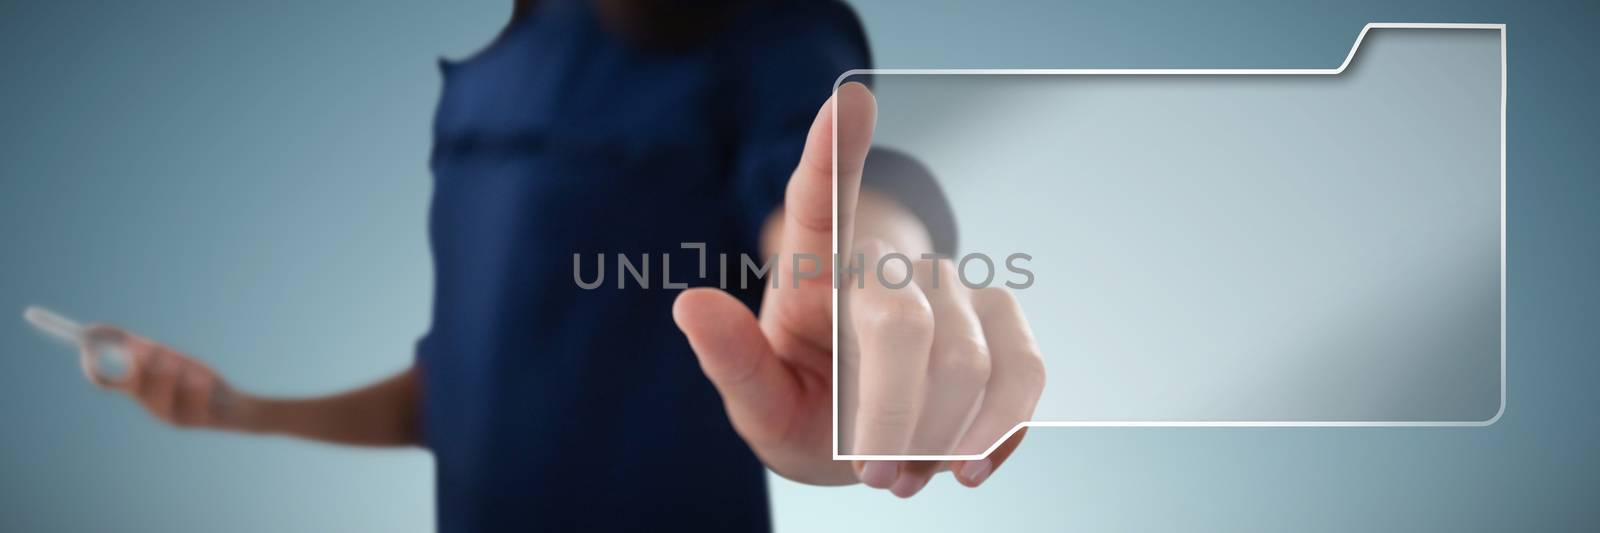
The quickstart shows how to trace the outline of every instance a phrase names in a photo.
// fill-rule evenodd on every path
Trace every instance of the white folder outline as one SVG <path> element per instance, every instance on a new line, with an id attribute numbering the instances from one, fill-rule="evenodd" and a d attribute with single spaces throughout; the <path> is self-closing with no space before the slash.
<path id="1" fill-rule="evenodd" d="M 1025 421 L 1017 424 L 981 453 L 966 455 L 841 455 L 839 451 L 838 352 L 839 337 L 838 314 L 834 312 L 832 370 L 832 396 L 833 460 L 937 460 L 954 461 L 982 459 L 1017 432 L 1026 427 L 1485 427 L 1496 423 L 1505 413 L 1507 401 L 1506 326 L 1506 152 L 1506 24 L 1442 23 L 1369 23 L 1363 27 L 1341 65 L 1330 69 L 853 69 L 842 74 L 835 80 L 834 93 L 849 77 L 875 74 L 906 75 L 1114 75 L 1339 75 L 1349 67 L 1369 32 L 1374 29 L 1447 29 L 1498 30 L 1500 38 L 1500 316 L 1500 367 L 1499 408 L 1491 418 L 1480 421 L 1061 421 Z M 833 254 L 838 258 L 838 224 L 833 229 Z M 833 218 L 838 219 L 837 186 L 833 189 Z M 834 108 L 834 150 L 837 154 L 837 104 Z M 839 288 L 835 285 L 832 296 L 833 309 L 838 309 Z M 838 180 L 837 158 L 834 158 L 834 183 Z"/>

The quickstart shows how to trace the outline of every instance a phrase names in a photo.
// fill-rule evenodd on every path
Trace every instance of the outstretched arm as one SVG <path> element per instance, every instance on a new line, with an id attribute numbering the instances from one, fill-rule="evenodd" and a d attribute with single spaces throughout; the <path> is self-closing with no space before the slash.
<path id="1" fill-rule="evenodd" d="M 90 335 L 119 343 L 129 357 L 125 375 L 112 380 L 86 368 L 89 378 L 99 386 L 127 394 L 157 418 L 176 427 L 217 429 L 250 433 L 283 435 L 339 444 L 374 446 L 399 446 L 417 444 L 420 440 L 416 419 L 420 385 L 415 366 L 376 383 L 349 391 L 322 397 L 293 399 L 258 397 L 233 388 L 220 375 L 200 361 L 164 345 L 111 326 L 92 326 Z"/>
<path id="2" fill-rule="evenodd" d="M 239 416 L 246 430 L 261 433 L 278 434 L 340 444 L 374 446 L 399 446 L 420 444 L 420 436 L 417 426 L 418 377 L 415 366 L 368 386 L 328 396 L 302 399 L 284 399 L 248 397 L 241 403 Z"/>
<path id="3" fill-rule="evenodd" d="M 989 451 L 1013 427 L 1030 418 L 1044 383 L 1043 367 L 1029 327 L 1012 293 L 998 287 L 970 288 L 956 279 L 957 266 L 947 259 L 925 260 L 921 254 L 934 251 L 931 227 L 913 213 L 912 205 L 862 182 L 877 106 L 864 84 L 846 82 L 820 110 L 786 191 L 783 209 L 764 227 L 763 251 L 777 254 L 777 285 L 768 287 L 758 316 L 732 295 L 709 287 L 685 290 L 674 304 L 674 318 L 687 337 L 710 381 L 719 389 L 732 425 L 767 466 L 781 475 L 807 484 L 836 485 L 859 482 L 909 498 L 941 470 L 952 470 L 963 485 L 978 486 L 1012 453 L 1022 435 L 1020 431 Z M 841 284 L 834 310 L 831 261 L 824 260 L 814 276 L 799 276 L 800 257 L 828 258 L 834 249 L 834 227 L 841 238 L 837 248 L 860 266 Z M 969 461 L 890 460 L 850 463 L 833 460 L 833 415 L 838 409 L 838 451 L 843 455 L 881 457 L 982 455 Z M 838 406 L 833 405 L 833 352 L 838 351 Z M 834 313 L 839 315 L 838 347 L 834 345 Z"/>

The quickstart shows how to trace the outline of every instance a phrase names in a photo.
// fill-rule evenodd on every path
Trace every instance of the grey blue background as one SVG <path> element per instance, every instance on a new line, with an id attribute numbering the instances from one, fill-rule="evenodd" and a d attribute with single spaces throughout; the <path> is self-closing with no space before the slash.
<path id="1" fill-rule="evenodd" d="M 1010 253 L 1025 252 L 1033 284 L 1015 291 L 1032 326 L 1050 378 L 1031 419 L 1036 422 L 1169 421 L 1487 423 L 1501 408 L 1501 187 L 1502 33 L 1496 29 L 1382 29 L 1368 31 L 1350 66 L 1338 75 L 1148 75 L 881 73 L 872 75 L 878 106 L 874 143 L 912 154 L 937 176 L 957 219 L 967 280 L 982 282 L 988 269 L 968 253 L 994 257 L 998 283 L 1026 279 L 1002 270 Z"/>
<path id="2" fill-rule="evenodd" d="M 509 2 L 390 1 L 229 3 L 171 0 L 96 2 L 0 2 L 0 309 L 41 302 L 85 318 L 120 322 L 206 357 L 241 386 L 271 394 L 313 394 L 343 389 L 403 368 L 426 321 L 430 275 L 424 236 L 428 126 L 439 83 L 434 59 L 466 56 L 489 40 L 509 13 Z M 1505 417 L 1486 429 L 1064 429 L 1032 431 L 1023 448 L 982 490 L 968 490 L 942 478 L 909 502 L 863 488 L 811 488 L 773 479 L 774 518 L 780 531 L 1167 530 L 1236 531 L 1594 530 L 1600 522 L 1600 434 L 1594 409 L 1600 405 L 1600 283 L 1600 176 L 1595 169 L 1598 6 L 1585 2 L 996 2 L 992 3 L 857 2 L 881 67 L 1275 68 L 1337 66 L 1362 24 L 1373 21 L 1500 22 L 1509 24 L 1509 399 Z M 167 429 L 147 420 L 124 400 L 88 388 L 63 350 L 24 330 L 19 319 L 0 331 L 0 531 L 426 531 L 432 526 L 430 458 L 420 450 L 378 451 Z"/>

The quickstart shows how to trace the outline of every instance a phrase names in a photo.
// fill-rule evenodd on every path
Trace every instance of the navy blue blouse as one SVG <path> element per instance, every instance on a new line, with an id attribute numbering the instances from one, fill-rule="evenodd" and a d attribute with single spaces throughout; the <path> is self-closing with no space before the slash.
<path id="1" fill-rule="evenodd" d="M 718 397 L 670 316 L 677 290 L 662 289 L 660 255 L 672 252 L 672 282 L 716 284 L 717 274 L 698 280 L 698 254 L 679 243 L 704 241 L 711 253 L 754 253 L 762 221 L 777 204 L 800 154 L 809 124 L 844 70 L 870 66 L 864 35 L 850 9 L 834 1 L 752 3 L 709 39 L 672 51 L 640 47 L 609 31 L 586 2 L 550 0 L 512 24 L 491 47 L 464 61 L 441 63 L 445 84 L 435 119 L 432 167 L 435 180 L 429 227 L 436 272 L 433 324 L 417 348 L 424 400 L 421 426 L 436 460 L 438 524 L 441 531 L 526 530 L 767 530 L 769 522 L 763 467 L 731 428 Z M 650 288 L 617 288 L 616 254 L 651 255 Z M 605 285 L 589 291 L 574 282 L 574 254 L 581 254 L 585 280 L 594 279 L 597 253 L 607 255 Z M 754 307 L 759 294 L 753 289 L 737 293 Z"/>

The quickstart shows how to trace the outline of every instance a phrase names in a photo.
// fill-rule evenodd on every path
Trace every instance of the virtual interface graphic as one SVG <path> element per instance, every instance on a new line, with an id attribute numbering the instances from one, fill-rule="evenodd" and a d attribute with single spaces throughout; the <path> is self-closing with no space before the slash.
<path id="1" fill-rule="evenodd" d="M 894 149 L 922 163 L 943 188 L 959 229 L 955 262 L 974 254 L 989 258 L 964 262 L 962 280 L 1022 283 L 1006 258 L 1030 272 L 1026 286 L 1011 289 L 1031 325 L 1048 377 L 1028 426 L 1212 425 L 1485 425 L 1498 418 L 1504 399 L 1504 28 L 1490 25 L 1371 25 L 1363 30 L 1340 68 L 1288 70 L 860 71 L 839 80 L 869 82 L 878 103 L 874 150 Z M 862 384 L 850 374 L 839 376 L 846 410 Z M 907 455 L 973 455 L 977 449 L 905 450 Z M 839 456 L 859 457 L 847 438 L 836 447 Z M 847 361 L 835 370 L 846 374 L 859 366 Z"/>

